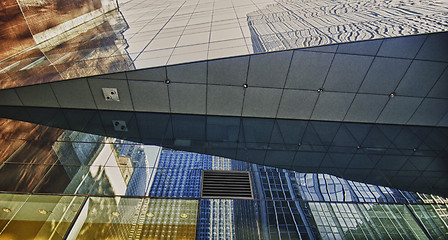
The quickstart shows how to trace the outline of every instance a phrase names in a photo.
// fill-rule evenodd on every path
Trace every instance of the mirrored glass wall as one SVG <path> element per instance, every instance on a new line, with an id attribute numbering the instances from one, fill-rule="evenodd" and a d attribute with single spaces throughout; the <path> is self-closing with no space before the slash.
<path id="1" fill-rule="evenodd" d="M 442 239 L 448 237 L 448 202 L 446 198 L 351 181 L 327 174 L 302 173 L 209 155 L 175 150 L 133 142 L 116 138 L 48 127 L 24 122 L 2 119 L 0 173 L 0 239 Z M 235 171 L 249 173 L 253 197 L 248 199 L 222 198 L 201 198 L 203 170 L 224 172 Z"/>

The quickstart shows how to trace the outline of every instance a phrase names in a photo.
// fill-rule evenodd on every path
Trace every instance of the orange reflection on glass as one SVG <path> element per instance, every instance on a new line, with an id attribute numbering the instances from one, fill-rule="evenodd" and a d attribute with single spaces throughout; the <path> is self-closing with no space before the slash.
<path id="1" fill-rule="evenodd" d="M 0 10 L 2 21 L 0 21 L 0 40 L 2 47 L 0 51 L 0 61 L 1 61 L 12 55 L 24 50 L 34 45 L 35 43 L 27 25 L 25 19 L 22 14 L 20 7 L 17 2 L 17 0 L 2 0 L 0 3 Z"/>
<path id="2" fill-rule="evenodd" d="M 60 80 L 115 72 L 133 69 L 133 64 L 126 50 L 127 42 L 122 33 L 129 27 L 118 9 L 117 1 L 113 0 L 78 0 L 74 1 L 64 0 L 43 1 L 39 0 L 31 0 L 23 1 L 7 0 L 0 3 L 0 13 L 6 13 L 0 24 L 0 40 L 2 44 L 0 51 L 0 89 L 10 88 Z"/>

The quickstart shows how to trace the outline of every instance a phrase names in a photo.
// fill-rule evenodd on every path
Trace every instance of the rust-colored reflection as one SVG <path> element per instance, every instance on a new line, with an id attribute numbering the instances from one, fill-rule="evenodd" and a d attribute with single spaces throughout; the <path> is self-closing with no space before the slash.
<path id="1" fill-rule="evenodd" d="M 49 170 L 51 167 L 51 165 L 22 164 L 21 164 L 4 164 L 0 170 L 0 191 L 25 192 L 32 192 Z"/>
<path id="2" fill-rule="evenodd" d="M 10 88 L 60 80 L 109 73 L 133 69 L 132 61 L 126 51 L 127 43 L 122 34 L 129 27 L 119 11 L 115 0 L 77 0 L 73 1 L 61 0 L 44 1 L 32 0 L 23 1 L 8 0 L 0 4 L 0 29 L 0 40 L 2 44 L 0 51 L 0 89 Z"/>
<path id="3" fill-rule="evenodd" d="M 16 151 L 14 155 L 9 158 L 8 163 L 13 163 L 13 162 L 17 163 L 36 164 L 53 165 L 58 159 L 55 153 L 52 149 L 52 142 L 42 141 L 34 141 L 32 142 L 26 142 Z"/>
<path id="4" fill-rule="evenodd" d="M 2 46 L 0 52 L 0 62 L 6 58 L 22 51 L 33 46 L 35 43 L 24 18 L 20 8 L 16 0 L 2 0 L 0 3 L 0 41 Z"/>
<path id="5" fill-rule="evenodd" d="M 111 22 L 106 21 L 93 28 L 51 49 L 43 49 L 46 55 L 60 74 L 63 79 L 68 79 L 108 73 L 127 70 L 131 69 L 131 60 L 127 53 L 121 51 L 127 44 L 122 34 L 115 29 L 117 24 L 122 30 L 127 28 L 127 25 L 123 23 L 117 23 L 111 26 Z M 113 19 L 122 17 L 117 10 L 108 14 L 105 17 Z"/>
<path id="6" fill-rule="evenodd" d="M 45 177 L 40 183 L 38 187 L 34 190 L 35 192 L 58 193 L 64 193 L 67 187 L 70 183 L 71 179 L 68 175 L 66 168 L 70 168 L 70 167 L 66 167 L 62 165 L 54 165 Z M 81 167 L 71 167 L 73 168 L 79 169 Z"/>
<path id="7" fill-rule="evenodd" d="M 31 0 L 19 0 L 24 15 L 33 34 L 39 33 L 54 27 L 68 21 L 102 7 L 101 0 L 53 0 L 49 1 Z"/>
<path id="8" fill-rule="evenodd" d="M 77 239 L 143 239 L 147 240 L 152 239 L 195 239 L 198 205 L 198 200 L 164 199 L 144 199 L 122 198 L 118 200 L 113 198 L 99 197 L 101 198 L 90 198 L 90 203 L 81 211 L 88 214 L 79 233 L 76 235 Z"/>
<path id="9" fill-rule="evenodd" d="M 32 192 L 51 167 L 58 159 L 52 147 L 53 144 L 65 130 L 18 121 L 6 119 L 0 119 L 0 163 L 9 162 L 0 169 L 0 190 L 5 191 Z"/>
<path id="10" fill-rule="evenodd" d="M 51 82 L 53 81 L 62 80 L 62 78 L 55 68 L 42 52 L 38 49 L 28 49 L 28 50 L 2 62 L 0 62 L 0 76 L 3 80 L 0 85 L 0 89 L 35 84 L 45 82 Z"/>
<path id="11" fill-rule="evenodd" d="M 0 119 L 0 164 L 8 160 L 11 162 L 16 162 L 36 164 L 51 164 L 55 162 L 55 157 L 52 145 L 64 131 L 63 129 L 54 128 L 25 122 L 7 119 Z"/>
<path id="12" fill-rule="evenodd" d="M 25 141 L 21 140 L 20 140 L 0 139 L 0 165 L 4 162 L 15 152 L 23 145 L 25 144 Z"/>
<path id="13" fill-rule="evenodd" d="M 44 141 L 53 142 L 65 131 L 62 129 L 54 128 L 32 123 L 2 118 L 0 118 L 0 139 L 28 140 L 39 140 Z"/>

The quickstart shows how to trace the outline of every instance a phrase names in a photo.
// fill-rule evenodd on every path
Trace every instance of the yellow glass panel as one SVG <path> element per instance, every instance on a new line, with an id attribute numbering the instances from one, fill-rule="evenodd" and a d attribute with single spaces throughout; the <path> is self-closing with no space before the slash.
<path id="1" fill-rule="evenodd" d="M 88 201 L 81 213 L 81 215 L 70 234 L 68 239 L 154 239 L 195 239 L 198 205 L 198 200 L 164 199 L 147 199 L 91 197 Z M 80 230 L 75 226 L 83 224 Z M 84 212 L 87 217 L 82 217 Z"/>
<path id="2" fill-rule="evenodd" d="M 51 196 L 31 195 L 15 214 L 11 221 L 9 221 L 3 230 L 0 236 L 1 240 L 45 239 L 62 239 L 80 207 L 85 197 L 59 196 Z"/>

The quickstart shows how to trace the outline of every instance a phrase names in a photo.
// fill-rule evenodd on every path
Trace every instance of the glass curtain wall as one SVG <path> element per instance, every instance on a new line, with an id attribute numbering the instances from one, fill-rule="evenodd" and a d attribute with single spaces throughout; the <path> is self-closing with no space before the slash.
<path id="1" fill-rule="evenodd" d="M 14 131 L 2 128 L 2 146 L 10 146 L 2 149 L 0 163 L 0 239 L 218 239 L 443 239 L 448 237 L 448 199 L 437 196 L 415 193 L 350 181 L 326 174 L 302 173 L 207 155 L 161 148 L 113 138 L 3 119 L 9 125 L 22 126 Z M 249 171 L 254 199 L 201 198 L 202 170 Z"/>

